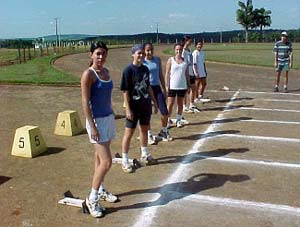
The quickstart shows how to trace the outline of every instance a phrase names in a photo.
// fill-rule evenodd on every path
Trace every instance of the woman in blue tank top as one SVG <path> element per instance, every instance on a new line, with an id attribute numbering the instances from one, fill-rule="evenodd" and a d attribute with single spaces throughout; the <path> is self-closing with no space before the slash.
<path id="1" fill-rule="evenodd" d="M 110 77 L 109 72 L 104 66 L 108 52 L 108 49 L 105 44 L 101 42 L 97 42 L 96 44 L 92 44 L 90 51 L 91 62 L 90 67 L 83 72 L 81 79 L 82 106 L 86 119 L 86 127 L 90 141 L 94 145 L 95 153 L 95 169 L 92 182 L 92 186 L 90 194 L 86 199 L 86 204 L 90 212 L 93 217 L 102 217 L 104 208 L 97 202 L 100 200 L 105 200 L 109 202 L 116 202 L 118 198 L 105 190 L 103 184 L 104 178 L 111 166 L 112 160 L 110 149 L 110 142 L 115 136 L 115 124 L 111 101 L 111 95 L 113 87 L 113 82 Z"/>
<path id="2" fill-rule="evenodd" d="M 144 46 L 145 54 L 145 59 L 143 64 L 149 69 L 150 75 L 150 85 L 153 91 L 154 96 L 161 114 L 161 122 L 162 128 L 158 135 L 163 141 L 168 141 L 172 140 L 172 139 L 169 134 L 168 127 L 167 129 L 168 115 L 168 111 L 166 103 L 166 89 L 165 82 L 162 71 L 162 67 L 160 58 L 153 56 L 154 52 L 154 49 L 152 44 L 147 42 Z M 155 144 L 155 140 L 150 129 L 148 131 L 148 143 L 151 144 Z"/>

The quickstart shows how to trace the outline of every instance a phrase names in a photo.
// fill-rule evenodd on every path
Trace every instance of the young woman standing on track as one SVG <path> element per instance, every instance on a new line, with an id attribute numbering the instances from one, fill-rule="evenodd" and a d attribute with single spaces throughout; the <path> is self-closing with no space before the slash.
<path id="1" fill-rule="evenodd" d="M 161 114 L 161 122 L 162 128 L 158 135 L 163 141 L 168 141 L 172 140 L 172 139 L 169 134 L 167 126 L 168 118 L 168 111 L 166 103 L 166 94 L 167 96 L 165 82 L 163 75 L 161 61 L 159 57 L 153 56 L 154 52 L 154 49 L 152 44 L 147 42 L 144 46 L 145 54 L 145 59 L 143 64 L 149 69 L 150 75 L 150 85 L 153 91 L 154 96 Z M 155 142 L 153 138 L 151 130 L 148 130 L 148 143 L 150 144 L 153 142 Z"/>
<path id="2" fill-rule="evenodd" d="M 90 195 L 86 199 L 86 204 L 92 217 L 99 217 L 103 216 L 103 212 L 105 209 L 97 202 L 100 200 L 105 200 L 109 202 L 115 202 L 118 198 L 105 190 L 103 186 L 104 177 L 111 167 L 112 159 L 110 149 L 110 142 L 115 136 L 115 117 L 112 109 L 111 94 L 113 87 L 113 82 L 110 77 L 109 72 L 104 66 L 108 52 L 107 46 L 101 41 L 91 45 L 90 51 L 91 63 L 90 67 L 83 72 L 81 79 L 82 108 L 86 118 L 86 127 L 90 142 L 94 145 L 95 155 L 95 166 Z"/>
<path id="3" fill-rule="evenodd" d="M 166 88 L 168 92 L 168 111 L 169 113 L 168 117 L 170 118 L 175 100 L 177 97 L 177 106 L 176 123 L 176 127 L 180 128 L 183 126 L 182 121 L 183 103 L 184 97 L 188 88 L 190 87 L 190 81 L 187 64 L 182 57 L 183 46 L 180 44 L 175 44 L 174 47 L 175 56 L 170 57 L 167 62 L 166 67 L 166 72 L 165 76 L 166 82 Z"/>
<path id="4" fill-rule="evenodd" d="M 183 49 L 182 56 L 184 60 L 187 63 L 188 67 L 188 71 L 191 87 L 192 88 L 188 89 L 184 99 L 184 106 L 183 111 L 189 113 L 199 112 L 199 111 L 194 104 L 195 94 L 195 78 L 193 70 L 193 59 L 191 49 L 190 51 L 189 47 L 192 43 L 192 38 L 189 36 L 184 36 L 182 41 L 183 45 Z"/>
<path id="5" fill-rule="evenodd" d="M 203 95 L 207 84 L 207 79 L 206 81 L 207 76 L 207 73 L 205 63 L 205 55 L 203 49 L 202 51 L 203 45 L 203 41 L 201 40 L 197 41 L 196 42 L 196 48 L 193 52 L 192 57 L 193 55 L 193 67 L 194 73 L 196 80 L 196 92 L 195 90 L 196 98 L 196 102 L 211 101 L 208 99 L 204 99 Z"/>

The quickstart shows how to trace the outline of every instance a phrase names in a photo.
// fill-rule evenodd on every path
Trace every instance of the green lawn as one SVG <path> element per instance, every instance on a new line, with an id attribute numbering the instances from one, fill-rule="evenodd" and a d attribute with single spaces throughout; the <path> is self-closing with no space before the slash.
<path id="1" fill-rule="evenodd" d="M 229 63 L 251 65 L 272 67 L 274 66 L 274 54 L 272 53 L 273 45 L 272 43 L 260 43 L 238 44 L 210 44 L 206 43 L 203 49 L 206 54 L 206 60 L 209 61 Z M 300 69 L 300 54 L 299 43 L 293 43 L 294 61 L 294 69 Z M 168 55 L 173 55 L 173 49 L 167 49 L 163 52 Z"/>
<path id="2" fill-rule="evenodd" d="M 23 64 L 18 64 L 7 66 L 0 67 L 0 82 L 15 83 L 20 83 L 41 84 L 78 84 L 80 80 L 79 78 L 59 71 L 53 68 L 50 64 L 51 60 L 54 56 L 45 56 L 47 57 L 42 57 L 34 59 Z"/>

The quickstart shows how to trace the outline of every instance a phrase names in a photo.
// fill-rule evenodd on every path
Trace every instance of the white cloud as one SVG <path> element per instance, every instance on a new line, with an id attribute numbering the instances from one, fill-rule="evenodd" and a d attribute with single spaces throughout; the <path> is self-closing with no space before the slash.
<path id="1" fill-rule="evenodd" d="M 171 19 L 175 18 L 180 19 L 181 19 L 190 17 L 191 16 L 187 14 L 177 13 L 171 13 L 167 16 Z"/>

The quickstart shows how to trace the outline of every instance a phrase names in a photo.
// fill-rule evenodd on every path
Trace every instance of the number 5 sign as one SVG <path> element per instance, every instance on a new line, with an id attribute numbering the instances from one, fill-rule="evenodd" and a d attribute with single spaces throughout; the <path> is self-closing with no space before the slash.
<path id="1" fill-rule="evenodd" d="M 16 156 L 27 157 L 32 158 L 47 150 L 47 148 L 40 131 L 38 126 L 25 126 L 24 127 L 18 128 L 16 131 L 13 144 L 12 152 L 11 154 Z"/>

